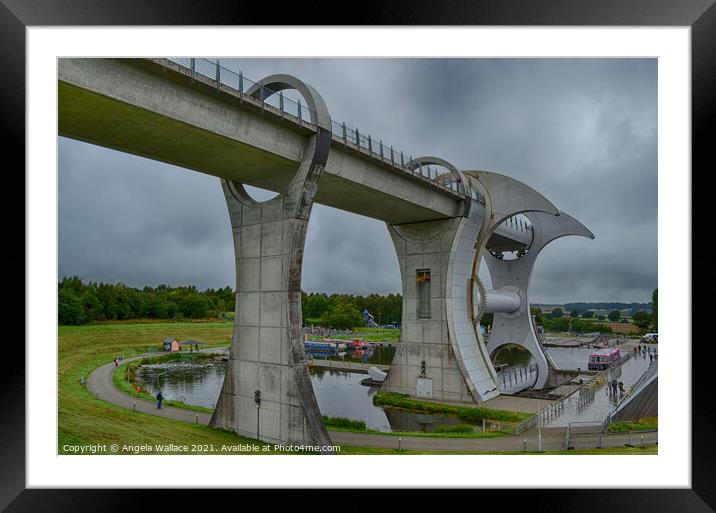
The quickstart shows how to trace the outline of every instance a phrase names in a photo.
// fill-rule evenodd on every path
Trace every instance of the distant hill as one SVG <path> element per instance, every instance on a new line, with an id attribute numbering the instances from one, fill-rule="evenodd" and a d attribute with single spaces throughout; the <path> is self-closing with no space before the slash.
<path id="1" fill-rule="evenodd" d="M 582 313 L 589 310 L 630 310 L 634 313 L 640 310 L 645 310 L 651 313 L 652 307 L 652 302 L 643 303 L 597 302 L 576 302 L 574 303 L 567 303 L 563 305 L 563 312 L 568 313 L 576 309 L 578 312 Z M 539 304 L 532 304 L 532 306 L 538 308 L 541 306 L 553 306 L 555 305 Z"/>

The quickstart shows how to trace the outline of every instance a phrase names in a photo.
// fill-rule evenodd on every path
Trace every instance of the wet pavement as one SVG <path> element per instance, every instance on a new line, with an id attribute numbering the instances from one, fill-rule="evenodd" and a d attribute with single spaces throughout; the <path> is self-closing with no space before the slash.
<path id="1" fill-rule="evenodd" d="M 611 411 L 615 408 L 622 397 L 619 393 L 615 394 L 610 393 L 605 380 L 592 395 L 580 399 L 580 392 L 576 393 L 565 401 L 564 408 L 560 415 L 546 421 L 542 426 L 557 427 L 566 427 L 571 422 L 602 422 Z M 629 390 L 649 367 L 650 360 L 648 355 L 644 356 L 639 355 L 631 358 L 623 364 L 609 372 L 607 380 L 614 378 L 623 382 L 625 390 Z"/>

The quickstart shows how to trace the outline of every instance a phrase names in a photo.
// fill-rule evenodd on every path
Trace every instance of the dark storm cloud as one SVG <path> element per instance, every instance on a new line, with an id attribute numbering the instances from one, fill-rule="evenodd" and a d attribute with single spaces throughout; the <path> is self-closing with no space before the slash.
<path id="1" fill-rule="evenodd" d="M 655 60 L 602 59 L 236 59 L 221 62 L 255 80 L 276 72 L 295 74 L 315 86 L 324 97 L 334 120 L 347 122 L 412 155 L 437 155 L 465 169 L 484 169 L 503 173 L 529 184 L 590 228 L 597 237 L 595 241 L 572 237 L 555 241 L 537 262 L 532 284 L 532 299 L 540 303 L 577 300 L 646 301 L 657 284 L 657 113 L 656 108 L 657 66 Z M 123 281 L 135 285 L 159 283 L 196 283 L 200 288 L 233 284 L 233 251 L 228 220 L 217 179 L 60 138 L 60 276 L 73 273 L 96 280 Z M 317 205 L 309 227 L 303 274 L 303 289 L 360 293 L 400 291 L 400 278 L 391 241 L 382 223 Z"/>

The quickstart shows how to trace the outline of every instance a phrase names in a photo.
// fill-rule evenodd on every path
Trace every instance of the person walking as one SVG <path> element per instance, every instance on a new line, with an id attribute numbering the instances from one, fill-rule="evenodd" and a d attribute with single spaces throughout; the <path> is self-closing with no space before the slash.
<path id="1" fill-rule="evenodd" d="M 650 352 L 649 354 L 650 364 L 653 363 L 653 354 Z"/>
<path id="2" fill-rule="evenodd" d="M 162 393 L 161 391 L 157 394 L 156 399 L 157 397 L 157 408 L 160 409 L 161 409 L 162 405 L 162 402 L 164 398 Z"/>

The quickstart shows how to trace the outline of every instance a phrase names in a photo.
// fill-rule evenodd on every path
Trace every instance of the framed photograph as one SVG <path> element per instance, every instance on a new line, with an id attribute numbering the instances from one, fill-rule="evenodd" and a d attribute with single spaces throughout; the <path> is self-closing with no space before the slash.
<path id="1" fill-rule="evenodd" d="M 18 182 L 4 208 L 15 243 L 3 260 L 27 273 L 9 273 L 24 293 L 24 345 L 8 340 L 0 447 L 0 508 L 10 511 L 125 510 L 170 487 L 186 508 L 185 488 L 322 488 L 466 488 L 498 497 L 511 487 L 517 504 L 550 503 L 556 511 L 713 511 L 715 500 L 705 346 L 692 344 L 692 318 L 708 304 L 691 298 L 692 206 L 691 169 L 714 164 L 705 129 L 714 117 L 716 9 L 709 0 L 640 7 L 632 1 L 613 9 L 586 3 L 567 7 L 550 1 L 535 11 L 496 3 L 447 9 L 409 5 L 412 26 L 392 6 L 371 6 L 347 26 L 301 18 L 271 21 L 271 27 L 253 10 L 167 6 L 135 7 L 74 1 L 70 10 L 53 3 L 1 1 L 4 153 L 18 157 L 6 174 Z M 712 276 L 708 246 L 693 253 L 707 279 Z M 658 366 L 666 379 L 658 390 Z"/>

